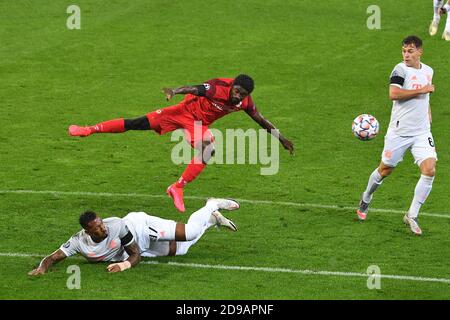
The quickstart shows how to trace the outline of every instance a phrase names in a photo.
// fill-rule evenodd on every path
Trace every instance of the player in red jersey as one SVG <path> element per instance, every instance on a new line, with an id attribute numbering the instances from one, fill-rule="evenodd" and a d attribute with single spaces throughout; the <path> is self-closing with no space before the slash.
<path id="1" fill-rule="evenodd" d="M 179 104 L 154 111 L 149 113 L 145 116 L 133 119 L 116 119 L 100 123 L 93 126 L 83 127 L 73 125 L 69 126 L 69 135 L 85 137 L 95 133 L 119 133 L 131 130 L 153 130 L 161 135 L 181 128 L 185 130 L 185 135 L 192 147 L 200 151 L 198 155 L 192 159 L 178 181 L 169 186 L 167 190 L 168 195 L 173 198 L 174 204 L 179 211 L 184 212 L 183 189 L 186 184 L 194 180 L 203 170 L 210 159 L 214 154 L 214 138 L 208 127 L 216 120 L 232 112 L 244 110 L 255 122 L 278 138 L 283 147 L 293 154 L 295 145 L 287 139 L 267 120 L 261 114 L 256 108 L 250 95 L 254 88 L 254 82 L 251 77 L 241 74 L 234 79 L 230 78 L 220 78 L 209 80 L 201 85 L 179 87 L 174 89 L 168 88 L 162 89 L 168 101 L 176 94 L 185 94 L 184 100 Z M 203 133 L 200 137 L 195 136 L 194 131 Z"/>

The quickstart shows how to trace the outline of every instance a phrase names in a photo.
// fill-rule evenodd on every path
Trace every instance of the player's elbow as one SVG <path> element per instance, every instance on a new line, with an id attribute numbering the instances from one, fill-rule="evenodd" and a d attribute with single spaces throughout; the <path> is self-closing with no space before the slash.
<path id="1" fill-rule="evenodd" d="M 400 97 L 399 96 L 398 88 L 397 88 L 393 86 L 391 86 L 389 90 L 389 99 L 393 101 L 394 100 L 399 100 Z"/>
<path id="2" fill-rule="evenodd" d="M 397 100 L 397 96 L 393 90 L 389 90 L 389 99 L 393 101 L 393 100 Z"/>

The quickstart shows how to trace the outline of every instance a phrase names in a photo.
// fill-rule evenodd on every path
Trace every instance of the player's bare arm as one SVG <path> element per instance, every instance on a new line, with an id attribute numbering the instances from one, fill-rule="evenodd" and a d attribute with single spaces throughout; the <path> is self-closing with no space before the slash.
<path id="1" fill-rule="evenodd" d="M 46 273 L 49 268 L 53 265 L 65 259 L 67 257 L 66 256 L 62 250 L 58 249 L 58 250 L 43 259 L 40 263 L 38 267 L 28 273 L 28 275 L 33 276 L 35 276 Z"/>
<path id="2" fill-rule="evenodd" d="M 421 88 L 413 90 L 409 90 L 400 88 L 394 85 L 390 85 L 389 88 L 389 98 L 392 100 L 408 100 L 416 97 L 420 95 L 421 94 L 433 93 L 435 89 L 434 90 L 434 85 L 430 84 L 426 85 Z"/>
<path id="3" fill-rule="evenodd" d="M 286 150 L 288 150 L 292 155 L 294 152 L 294 144 L 283 136 L 275 126 L 263 116 L 258 110 L 255 111 L 251 113 L 248 113 L 251 118 L 260 125 L 260 126 L 279 139 L 280 142 Z"/>
<path id="4" fill-rule="evenodd" d="M 169 101 L 174 95 L 179 94 L 189 94 L 198 95 L 199 93 L 198 88 L 195 86 L 181 86 L 183 87 L 173 88 L 163 88 L 162 90 L 166 97 L 166 100 Z"/>
<path id="5" fill-rule="evenodd" d="M 432 116 L 431 105 L 429 105 L 429 111 L 428 111 L 430 126 L 432 123 Z"/>
<path id="6" fill-rule="evenodd" d="M 120 272 L 135 266 L 139 263 L 141 259 L 140 254 L 140 250 L 136 242 L 135 241 L 134 241 L 127 246 L 123 246 L 125 250 L 129 256 L 129 258 L 128 259 L 124 261 L 119 263 L 115 263 L 108 265 L 107 270 L 111 273 Z"/>

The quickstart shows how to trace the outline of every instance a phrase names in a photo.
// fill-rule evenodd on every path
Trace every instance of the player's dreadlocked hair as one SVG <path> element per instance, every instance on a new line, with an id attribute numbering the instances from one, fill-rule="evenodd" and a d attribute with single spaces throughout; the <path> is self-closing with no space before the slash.
<path id="1" fill-rule="evenodd" d="M 412 44 L 417 48 L 421 48 L 423 44 L 421 39 L 419 37 L 412 35 L 411 35 L 407 37 L 402 41 L 402 45 L 404 46 Z"/>
<path id="2" fill-rule="evenodd" d="M 245 89 L 249 94 L 253 91 L 254 87 L 254 83 L 253 79 L 249 76 L 244 74 L 240 74 L 235 78 L 233 83 L 234 85 L 238 85 Z"/>
<path id="3" fill-rule="evenodd" d="M 86 211 L 80 215 L 79 222 L 81 226 L 85 229 L 87 228 L 89 223 L 97 218 L 97 214 L 95 212 L 91 211 Z"/>

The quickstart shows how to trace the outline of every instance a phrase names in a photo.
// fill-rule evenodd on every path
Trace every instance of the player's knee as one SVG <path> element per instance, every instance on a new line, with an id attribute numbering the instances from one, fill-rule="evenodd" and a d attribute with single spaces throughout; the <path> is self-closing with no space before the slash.
<path id="1" fill-rule="evenodd" d="M 126 130 L 150 130 L 150 124 L 148 119 L 146 116 L 142 116 L 144 117 L 141 117 L 133 119 L 125 119 L 124 121 L 124 125 Z"/>
<path id="2" fill-rule="evenodd" d="M 430 158 L 425 160 L 420 164 L 420 168 L 421 174 L 427 176 L 434 177 L 436 172 L 436 163 L 435 159 Z"/>
<path id="3" fill-rule="evenodd" d="M 392 167 L 388 166 L 383 163 L 381 163 L 378 169 L 379 174 L 384 178 L 390 175 L 392 172 L 394 168 L 395 167 Z"/>
<path id="4" fill-rule="evenodd" d="M 436 170 L 434 166 L 428 166 L 423 168 L 421 173 L 426 176 L 433 177 L 435 176 L 436 172 Z"/>
<path id="5" fill-rule="evenodd" d="M 380 172 L 380 175 L 384 178 L 388 176 L 392 173 L 393 169 L 394 168 L 385 167 L 387 168 L 382 168 Z"/>

